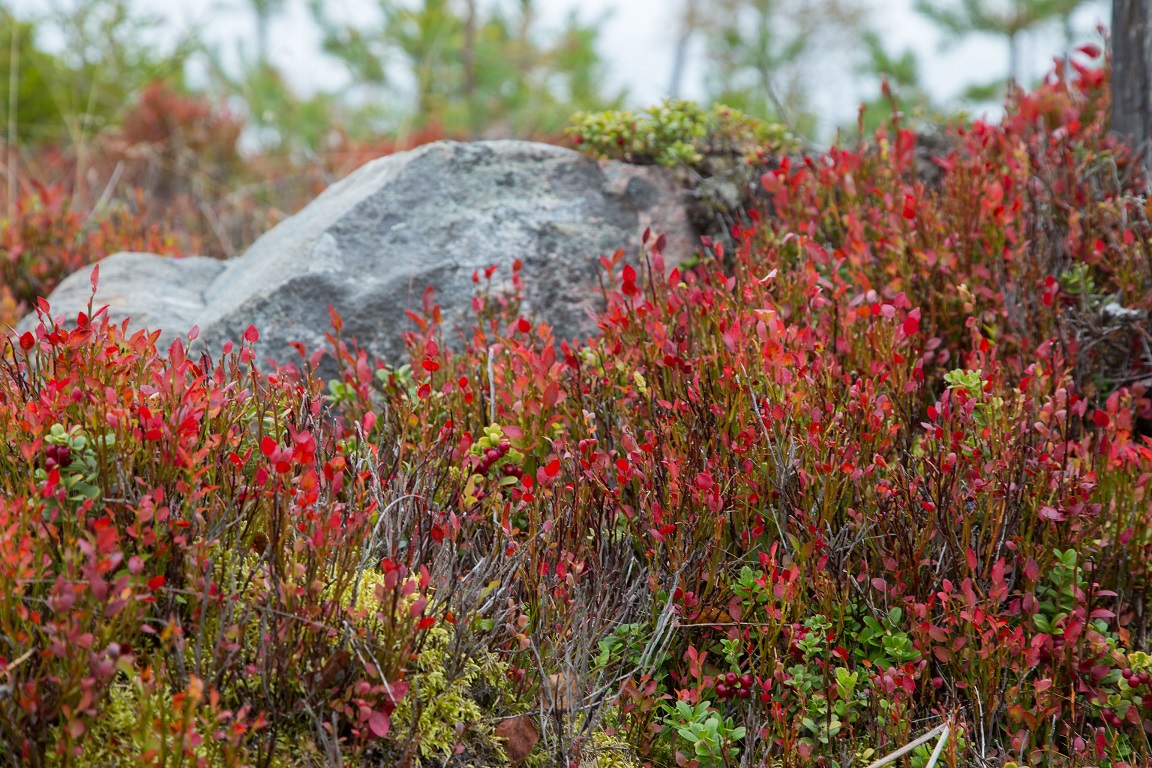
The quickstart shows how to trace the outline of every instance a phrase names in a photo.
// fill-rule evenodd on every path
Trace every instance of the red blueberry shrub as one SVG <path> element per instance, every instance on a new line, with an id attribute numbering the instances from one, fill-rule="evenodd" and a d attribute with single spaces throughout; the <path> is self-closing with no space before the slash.
<path id="1" fill-rule="evenodd" d="M 647 237 L 641 254 L 604 257 L 607 307 L 595 338 L 569 343 L 520 313 L 518 268 L 508 296 L 489 290 L 494 271 L 484 272 L 472 329 L 444 328 L 430 291 L 406 339 L 411 358 L 399 366 L 369 360 L 332 320 L 331 349 L 344 373 L 324 388 L 310 376 L 317 359 L 303 347 L 298 366 L 258 371 L 258 332 L 218 357 L 188 352 L 193 337 L 159 354 L 153 336 L 130 334 L 91 310 L 66 328 L 51 323 L 11 341 L 0 381 L 0 429 L 9 451 L 0 466 L 0 637 L 0 739 L 22 765 L 88 765 L 99 759 L 146 765 L 494 764 L 512 721 L 536 764 L 862 766 L 947 723 L 942 764 L 1137 765 L 1152 760 L 1152 656 L 1148 655 L 1151 446 L 1146 438 L 1150 235 L 1138 163 L 1107 136 L 1107 73 L 1081 53 L 1072 70 L 1011 101 L 1006 119 L 956 130 L 937 183 L 918 168 L 915 138 L 896 122 L 867 145 L 779 163 L 763 175 L 764 205 L 732 233 L 735 249 L 708 242 L 697 268 L 665 270 L 662 237 Z M 935 740 L 909 757 L 923 766 Z"/>
<path id="2" fill-rule="evenodd" d="M 175 245 L 156 224 L 147 222 L 140 211 L 146 207 L 139 198 L 134 209 L 120 204 L 106 211 L 96 211 L 86 214 L 71 207 L 72 200 L 61 185 L 44 186 L 30 183 L 16 201 L 14 219 L 0 223 L 0 326 L 13 325 L 34 306 L 36 297 L 48 295 L 64 277 L 86 265 L 118 251 L 142 251 L 168 255 L 177 252 Z"/>

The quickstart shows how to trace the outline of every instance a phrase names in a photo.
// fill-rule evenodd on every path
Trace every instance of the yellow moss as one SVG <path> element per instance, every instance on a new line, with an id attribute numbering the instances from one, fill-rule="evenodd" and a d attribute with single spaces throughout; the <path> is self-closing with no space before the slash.
<path id="1" fill-rule="evenodd" d="M 487 650 L 464 658 L 461 673 L 450 680 L 445 664 L 451 650 L 452 630 L 440 624 L 428 631 L 420 656 L 408 669 L 409 690 L 392 716 L 393 732 L 399 740 L 412 731 L 414 719 L 420 764 L 440 764 L 438 758 L 454 755 L 458 744 L 463 745 L 465 756 L 503 755 L 497 743 L 492 738 L 496 721 L 489 713 L 503 708 L 512 700 L 508 691 L 507 664 Z M 480 704 L 483 697 L 488 699 L 485 705 Z"/>
<path id="2" fill-rule="evenodd" d="M 636 756 L 633 748 L 617 736 L 610 736 L 601 728 L 591 733 L 590 742 L 583 750 L 580 764 L 581 768 L 639 768 L 640 763 Z"/>
<path id="3" fill-rule="evenodd" d="M 635 751 L 634 747 L 618 736 L 608 734 L 607 730 L 614 730 L 619 724 L 618 709 L 613 708 L 605 714 L 597 728 L 588 735 L 581 751 L 579 768 L 639 768 L 642 764 Z M 522 768 L 548 768 L 554 764 L 553 758 L 538 746 L 522 765 Z M 574 730 L 579 730 L 581 719 L 577 718 Z"/>

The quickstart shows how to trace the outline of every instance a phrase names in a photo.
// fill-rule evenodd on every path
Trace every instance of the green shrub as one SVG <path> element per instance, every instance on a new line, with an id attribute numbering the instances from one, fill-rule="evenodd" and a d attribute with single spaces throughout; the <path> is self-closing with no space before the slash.
<path id="1" fill-rule="evenodd" d="M 706 109 L 691 101 L 669 99 L 641 113 L 610 111 L 595 113 L 577 113 L 566 132 L 581 150 L 593 156 L 614 159 L 641 165 L 657 164 L 669 167 L 699 168 L 709 154 L 755 155 L 768 150 L 778 153 L 793 151 L 800 145 L 782 125 L 765 123 L 722 105 L 717 105 Z"/>

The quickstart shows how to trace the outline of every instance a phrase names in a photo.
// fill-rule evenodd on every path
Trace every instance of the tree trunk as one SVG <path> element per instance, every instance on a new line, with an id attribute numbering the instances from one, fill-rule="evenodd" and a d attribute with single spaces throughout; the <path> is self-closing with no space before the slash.
<path id="1" fill-rule="evenodd" d="M 1011 93 L 1015 87 L 1019 84 L 1019 73 L 1020 47 L 1019 32 L 1013 31 L 1008 35 L 1009 57 L 1009 67 L 1007 92 Z"/>
<path id="2" fill-rule="evenodd" d="M 12 29 L 10 44 L 9 83 L 7 125 L 7 221 L 11 224 L 16 222 L 16 210 L 18 191 L 18 167 L 19 159 L 18 132 L 18 111 L 20 26 L 14 17 L 9 18 Z"/>
<path id="3" fill-rule="evenodd" d="M 1149 145 L 1152 140 L 1152 11 L 1148 0 L 1113 0 L 1112 37 L 1112 101 L 1113 105 L 1112 122 L 1113 131 L 1127 140 L 1135 150 L 1143 154 L 1146 168 L 1152 173 L 1152 153 Z"/>
<path id="4" fill-rule="evenodd" d="M 267 11 L 258 11 L 256 18 L 256 62 L 262 69 L 268 65 L 268 53 L 269 29 L 270 19 Z"/>
<path id="5" fill-rule="evenodd" d="M 476 71 L 475 52 L 477 20 L 476 0 L 466 0 L 466 7 L 464 23 L 464 40 L 461 55 L 464 72 L 464 96 L 468 111 L 468 120 L 469 138 L 475 139 L 479 126 L 479 116 L 475 97 L 476 91 Z"/>
<path id="6" fill-rule="evenodd" d="M 669 88 L 669 95 L 673 98 L 680 98 L 691 39 L 698 23 L 697 0 L 685 0 L 680 20 L 680 27 L 674 51 L 673 64 Z"/>

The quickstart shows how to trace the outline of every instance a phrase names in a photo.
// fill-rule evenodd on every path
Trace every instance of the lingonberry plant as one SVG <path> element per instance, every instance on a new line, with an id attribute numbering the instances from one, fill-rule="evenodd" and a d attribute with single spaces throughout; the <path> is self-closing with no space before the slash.
<path id="1" fill-rule="evenodd" d="M 99 308 L 56 322 L 43 303 L 38 331 L 11 339 L 0 379 L 0 429 L 8 451 L 0 466 L 0 733 L 8 762 L 23 765 L 463 765 L 515 760 L 535 765 L 864 766 L 946 721 L 945 765 L 1136 765 L 1152 761 L 1152 659 L 1148 656 L 1151 447 L 1147 439 L 1152 246 L 1139 163 L 1107 134 L 1106 65 L 1085 50 L 1034 93 L 1014 95 L 1004 121 L 956 128 L 939 176 L 922 173 L 914 136 L 895 121 L 869 143 L 764 168 L 762 206 L 731 234 L 736 249 L 705 241 L 698 267 L 667 269 L 662 236 L 647 236 L 641 253 L 604 256 L 606 308 L 595 338 L 557 342 L 550 328 L 521 315 L 518 263 L 507 295 L 494 290 L 495 270 L 480 274 L 472 328 L 444 328 L 431 291 L 406 338 L 409 360 L 377 363 L 346 338 L 334 311 L 329 346 L 343 374 L 322 387 L 312 349 L 296 365 L 260 372 L 256 328 L 217 357 L 190 352 L 195 334 L 160 353 L 152 336 L 109 323 Z M 907 758 L 925 766 L 931 744 Z"/>

